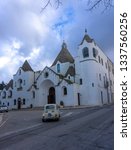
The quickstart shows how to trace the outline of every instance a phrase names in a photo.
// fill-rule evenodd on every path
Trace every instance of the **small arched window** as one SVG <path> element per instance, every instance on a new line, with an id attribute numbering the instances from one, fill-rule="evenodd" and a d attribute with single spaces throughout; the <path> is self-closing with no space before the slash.
<path id="1" fill-rule="evenodd" d="M 65 87 L 63 87 L 63 95 L 67 95 L 67 88 Z"/>
<path id="2" fill-rule="evenodd" d="M 19 79 L 18 82 L 18 88 L 16 89 L 21 90 L 22 90 L 22 79 Z"/>
<path id="3" fill-rule="evenodd" d="M 14 99 L 14 105 L 16 105 L 16 99 Z"/>
<path id="4" fill-rule="evenodd" d="M 2 98 L 6 98 L 6 93 L 7 92 L 3 91 Z"/>
<path id="5" fill-rule="evenodd" d="M 94 87 L 94 83 L 92 83 L 92 87 Z"/>
<path id="6" fill-rule="evenodd" d="M 47 72 L 46 73 L 45 71 L 44 76 L 46 79 L 49 75 L 49 73 Z"/>
<path id="7" fill-rule="evenodd" d="M 57 64 L 57 73 L 60 73 L 60 64 Z"/>
<path id="8" fill-rule="evenodd" d="M 21 68 L 19 71 L 19 75 L 21 75 Z"/>
<path id="9" fill-rule="evenodd" d="M 35 98 L 35 91 L 32 91 L 32 97 Z"/>
<path id="10" fill-rule="evenodd" d="M 80 79 L 80 85 L 82 85 L 82 79 Z"/>
<path id="11" fill-rule="evenodd" d="M 101 63 L 103 66 L 103 59 L 101 57 Z"/>
<path id="12" fill-rule="evenodd" d="M 89 57 L 89 49 L 86 47 L 84 47 L 82 51 L 83 55 L 84 58 Z"/>
<path id="13" fill-rule="evenodd" d="M 96 57 L 98 53 L 98 52 L 94 47 L 93 49 L 93 57 L 95 57 L 96 59 Z"/>
<path id="14" fill-rule="evenodd" d="M 27 100 L 23 99 L 23 105 L 25 105 L 26 101 Z"/>
<path id="15" fill-rule="evenodd" d="M 12 91 L 10 90 L 8 94 L 8 98 L 11 98 L 12 96 Z"/>
<path id="16" fill-rule="evenodd" d="M 101 61 L 101 59 L 99 55 L 98 58 L 99 64 Z"/>
<path id="17" fill-rule="evenodd" d="M 26 83 L 24 79 L 23 84 L 24 86 Z"/>
<path id="18" fill-rule="evenodd" d="M 107 70 L 107 63 L 105 61 L 105 66 Z"/>
<path id="19" fill-rule="evenodd" d="M 101 74 L 99 74 L 99 78 L 101 81 Z"/>

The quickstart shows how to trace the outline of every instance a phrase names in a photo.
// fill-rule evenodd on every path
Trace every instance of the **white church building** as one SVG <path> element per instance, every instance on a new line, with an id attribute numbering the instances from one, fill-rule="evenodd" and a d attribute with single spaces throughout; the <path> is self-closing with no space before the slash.
<path id="1" fill-rule="evenodd" d="M 38 107 L 42 107 L 48 103 L 53 103 L 62 104 L 65 106 L 74 106 L 83 105 L 94 106 L 108 104 L 113 103 L 114 99 L 113 100 L 114 94 L 114 68 L 113 64 L 110 59 L 106 56 L 100 48 L 95 42 L 95 41 L 88 36 L 85 30 L 85 34 L 77 50 L 77 57 L 73 58 L 69 51 L 67 46 L 65 42 L 63 42 L 61 49 L 58 55 L 50 67 L 46 67 L 41 71 L 34 71 L 31 67 L 27 60 L 23 64 L 13 76 L 13 78 L 8 84 L 0 83 L 0 105 L 7 105 L 11 109 L 16 109 Z"/>

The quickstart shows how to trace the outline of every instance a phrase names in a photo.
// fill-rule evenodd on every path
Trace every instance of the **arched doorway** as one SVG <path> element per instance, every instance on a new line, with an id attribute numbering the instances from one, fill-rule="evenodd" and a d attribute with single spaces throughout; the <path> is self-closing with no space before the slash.
<path id="1" fill-rule="evenodd" d="M 17 105 L 18 109 L 21 109 L 21 98 L 18 98 Z"/>
<path id="2" fill-rule="evenodd" d="M 56 103 L 56 98 L 55 89 L 55 85 L 51 80 L 47 79 L 43 81 L 40 85 L 40 91 L 39 89 L 40 94 L 39 92 L 40 96 L 39 95 L 40 99 L 41 100 L 39 100 L 41 104 L 42 105 L 54 103 Z"/>
<path id="3" fill-rule="evenodd" d="M 56 103 L 55 96 L 55 88 L 54 87 L 50 87 L 49 90 L 48 100 L 48 104 L 52 104 Z"/>

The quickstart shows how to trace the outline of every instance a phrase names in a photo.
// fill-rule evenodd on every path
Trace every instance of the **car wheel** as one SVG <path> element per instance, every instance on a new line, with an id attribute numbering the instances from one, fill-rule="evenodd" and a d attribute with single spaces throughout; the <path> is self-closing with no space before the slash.
<path id="1" fill-rule="evenodd" d="M 57 120 L 58 121 L 61 119 L 58 117 Z"/>
<path id="2" fill-rule="evenodd" d="M 42 122 L 46 122 L 46 119 L 44 118 L 42 118 Z"/>

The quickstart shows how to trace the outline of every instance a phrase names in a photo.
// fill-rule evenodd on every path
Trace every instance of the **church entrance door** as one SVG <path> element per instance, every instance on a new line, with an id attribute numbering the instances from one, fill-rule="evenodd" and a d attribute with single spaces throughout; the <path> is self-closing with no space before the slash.
<path id="1" fill-rule="evenodd" d="M 55 88 L 54 87 L 50 87 L 49 90 L 48 100 L 48 104 L 55 104 L 56 103 L 55 94 Z"/>

